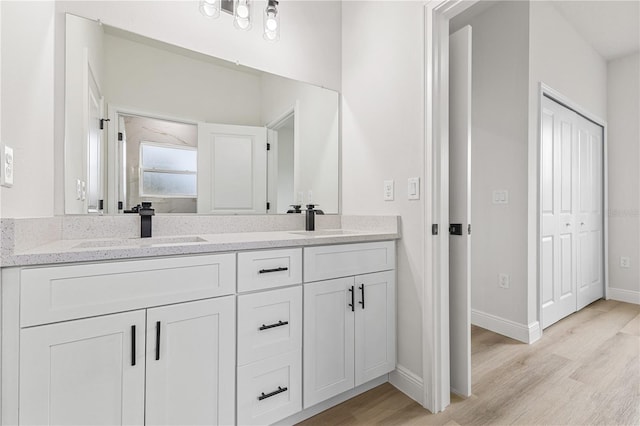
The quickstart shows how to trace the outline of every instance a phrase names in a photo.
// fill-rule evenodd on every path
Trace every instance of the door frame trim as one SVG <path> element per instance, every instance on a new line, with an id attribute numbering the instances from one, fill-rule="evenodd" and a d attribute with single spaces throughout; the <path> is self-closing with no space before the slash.
<path id="1" fill-rule="evenodd" d="M 475 4 L 479 0 L 426 0 L 424 11 L 424 55 L 425 60 L 424 79 L 425 84 L 424 91 L 425 113 L 424 126 L 425 144 L 423 164 L 424 202 L 423 276 L 422 325 L 423 406 L 434 414 L 443 410 L 450 404 L 449 318 L 449 256 L 448 225 L 449 183 L 448 179 L 449 145 L 448 137 L 449 79 L 448 75 L 449 61 L 449 20 Z M 439 235 L 431 235 L 432 224 L 439 224 Z"/>
<path id="2" fill-rule="evenodd" d="M 541 246 L 540 241 L 542 225 L 542 216 L 540 211 L 542 192 L 542 182 L 541 165 L 543 99 L 545 96 L 555 101 L 586 119 L 601 127 L 603 131 L 603 160 L 602 177 L 603 189 L 602 193 L 603 199 L 603 209 L 602 213 L 603 227 L 603 292 L 605 299 L 608 299 L 608 224 L 608 166 L 607 121 L 584 108 L 567 96 L 541 81 L 538 85 L 538 106 L 537 110 L 538 116 L 538 136 L 536 140 L 536 160 L 535 158 L 536 182 L 536 261 L 535 280 L 537 288 L 537 314 L 540 327 L 540 337 L 543 333 L 542 324 L 543 311 L 542 305 L 541 262 Z M 531 167 L 533 159 L 529 158 L 529 166 Z M 530 186 L 531 187 L 531 176 L 529 176 Z"/>

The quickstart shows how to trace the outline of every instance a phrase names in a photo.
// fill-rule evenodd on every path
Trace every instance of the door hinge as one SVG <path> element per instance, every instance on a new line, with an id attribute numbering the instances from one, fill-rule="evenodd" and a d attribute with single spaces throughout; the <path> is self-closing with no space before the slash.
<path id="1" fill-rule="evenodd" d="M 266 144 L 267 148 L 267 150 L 268 152 L 271 148 L 271 144 L 269 143 Z"/>
<path id="2" fill-rule="evenodd" d="M 100 121 L 100 129 L 103 130 L 104 128 L 104 122 L 109 122 L 110 120 L 111 119 L 107 119 L 101 118 Z"/>
<path id="3" fill-rule="evenodd" d="M 269 210 L 270 208 L 270 202 L 267 202 L 266 205 L 266 209 Z"/>
<path id="4" fill-rule="evenodd" d="M 438 235 L 438 224 L 432 224 L 432 235 Z"/>
<path id="5" fill-rule="evenodd" d="M 118 141 L 123 141 L 123 134 L 122 132 L 118 132 Z"/>

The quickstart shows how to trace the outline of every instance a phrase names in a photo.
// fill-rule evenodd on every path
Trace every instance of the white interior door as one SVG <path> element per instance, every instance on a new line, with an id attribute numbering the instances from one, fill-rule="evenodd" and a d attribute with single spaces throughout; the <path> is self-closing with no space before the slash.
<path id="1" fill-rule="evenodd" d="M 603 175 L 603 133 L 602 128 L 573 111 L 549 98 L 542 97 L 540 168 L 541 201 L 540 272 L 542 312 L 542 326 L 546 329 L 550 325 L 604 296 Z"/>
<path id="2" fill-rule="evenodd" d="M 267 136 L 266 128 L 262 127 L 198 123 L 198 190 L 197 213 L 235 214 L 265 214 L 267 198 L 267 152 L 266 148 Z"/>
<path id="3" fill-rule="evenodd" d="M 449 138 L 450 163 L 449 168 L 450 189 L 449 194 L 449 224 L 459 224 L 460 233 L 450 235 L 449 256 L 449 291 L 450 363 L 450 378 L 451 390 L 455 393 L 466 397 L 471 395 L 471 353 L 470 256 L 470 223 L 471 211 L 470 207 L 471 129 L 471 88 L 472 32 L 470 26 L 466 26 L 450 36 L 449 45 L 449 117 L 450 121 Z"/>
<path id="4" fill-rule="evenodd" d="M 104 172 L 103 161 L 104 157 L 103 130 L 100 129 L 100 121 L 103 115 L 103 98 L 90 66 L 89 65 L 88 76 L 87 125 L 87 163 L 86 204 L 88 212 L 97 212 L 99 209 L 99 201 L 103 198 L 104 188 Z"/>
<path id="5" fill-rule="evenodd" d="M 579 195 L 579 207 L 576 226 L 578 243 L 577 258 L 578 271 L 577 296 L 577 309 L 581 309 L 585 306 L 604 296 L 603 273 L 603 246 L 604 242 L 603 231 L 603 143 L 601 127 L 577 115 L 577 132 L 578 154 L 577 160 Z"/>

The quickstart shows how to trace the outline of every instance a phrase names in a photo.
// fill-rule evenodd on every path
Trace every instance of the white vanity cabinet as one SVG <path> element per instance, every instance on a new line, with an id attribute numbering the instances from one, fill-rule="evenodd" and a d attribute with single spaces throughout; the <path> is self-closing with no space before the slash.
<path id="1" fill-rule="evenodd" d="M 253 289 L 253 293 L 242 293 L 238 294 L 237 421 L 238 425 L 260 425 L 274 423 L 302 410 L 302 249 L 269 250 L 238 253 L 238 284 L 239 292 Z"/>
<path id="2" fill-rule="evenodd" d="M 345 245 L 314 247 L 305 249 L 304 317 L 304 409 L 394 370 L 396 365 L 395 332 L 395 242 L 382 242 Z M 307 283 L 307 279 L 336 277 L 347 272 L 355 275 Z"/>
<path id="3" fill-rule="evenodd" d="M 16 269 L 7 274 L 12 278 L 18 277 L 20 293 L 19 368 L 19 396 L 18 423 L 23 425 L 70 424 L 138 424 L 161 425 L 188 424 L 233 424 L 235 420 L 235 253 L 174 258 Z M 201 300 L 183 301 L 200 296 L 209 297 Z"/>

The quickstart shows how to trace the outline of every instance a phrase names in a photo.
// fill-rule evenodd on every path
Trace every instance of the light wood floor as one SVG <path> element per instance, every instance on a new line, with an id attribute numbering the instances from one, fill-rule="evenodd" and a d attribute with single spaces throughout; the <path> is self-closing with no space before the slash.
<path id="1" fill-rule="evenodd" d="M 543 338 L 530 346 L 477 327 L 472 327 L 472 396 L 466 400 L 452 395 L 452 403 L 444 412 L 433 415 L 387 383 L 305 421 L 302 425 L 428 425 L 510 424 L 527 425 L 593 424 L 606 425 L 640 425 L 640 306 L 621 302 L 600 300 L 544 330 Z"/>

